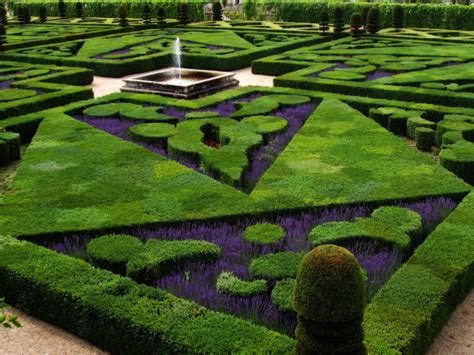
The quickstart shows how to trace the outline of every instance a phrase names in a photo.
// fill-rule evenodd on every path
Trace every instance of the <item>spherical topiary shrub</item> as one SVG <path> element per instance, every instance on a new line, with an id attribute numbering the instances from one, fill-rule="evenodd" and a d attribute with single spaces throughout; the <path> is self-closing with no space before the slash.
<path id="1" fill-rule="evenodd" d="M 151 22 L 151 9 L 149 4 L 147 3 L 145 3 L 143 7 L 142 20 L 144 24 L 150 24 Z"/>
<path id="2" fill-rule="evenodd" d="M 425 127 L 418 127 L 415 131 L 415 139 L 417 148 L 423 151 L 430 151 L 432 146 L 435 144 L 435 132 L 433 129 Z"/>
<path id="3" fill-rule="evenodd" d="M 351 15 L 350 22 L 350 31 L 353 37 L 357 37 L 361 35 L 362 31 L 359 29 L 362 27 L 363 23 L 362 17 L 360 13 L 354 13 Z"/>
<path id="4" fill-rule="evenodd" d="M 43 23 L 47 21 L 47 10 L 45 6 L 43 5 L 39 7 L 39 19 L 41 23 Z"/>
<path id="5" fill-rule="evenodd" d="M 319 29 L 323 32 L 327 31 L 329 28 L 329 16 L 327 12 L 328 11 L 322 10 L 319 17 Z"/>
<path id="6" fill-rule="evenodd" d="M 344 29 L 344 15 L 342 10 L 340 7 L 336 7 L 335 11 L 334 12 L 334 25 L 333 23 L 334 32 L 339 33 L 343 31 Z"/>
<path id="7" fill-rule="evenodd" d="M 136 237 L 128 235 L 106 235 L 94 239 L 90 241 L 87 247 L 87 254 L 90 260 L 95 266 L 106 269 L 118 274 L 125 275 L 126 271 L 126 265 L 131 257 L 142 251 L 144 247 L 143 243 Z"/>
<path id="8" fill-rule="evenodd" d="M 286 234 L 284 230 L 280 225 L 267 223 L 263 223 L 261 224 L 257 224 L 250 226 L 245 230 L 244 235 L 244 240 L 248 241 L 255 244 L 269 244 L 277 242 L 284 238 L 285 234 Z"/>
<path id="9" fill-rule="evenodd" d="M 361 324 L 366 301 L 365 274 L 352 253 L 344 248 L 330 244 L 315 248 L 305 256 L 298 269 L 294 297 L 294 308 L 297 313 L 298 320 L 295 353 L 300 354 L 324 353 L 331 354 L 365 354 L 366 350 L 363 341 L 363 333 Z"/>
<path id="10" fill-rule="evenodd" d="M 213 21 L 222 21 L 222 7 L 221 3 L 216 1 L 212 5 L 212 17 Z"/>
<path id="11" fill-rule="evenodd" d="M 121 27 L 125 27 L 128 26 L 127 11 L 125 6 L 124 5 L 120 5 L 118 15 L 119 13 L 119 24 Z"/>
<path id="12" fill-rule="evenodd" d="M 398 30 L 401 30 L 399 29 L 403 28 L 404 16 L 404 11 L 402 6 L 401 5 L 397 5 L 393 7 L 392 16 L 392 27 Z"/>
<path id="13" fill-rule="evenodd" d="M 373 34 L 377 33 L 380 29 L 380 15 L 379 11 L 377 7 L 372 7 L 369 11 L 367 19 L 367 31 L 372 34 Z"/>

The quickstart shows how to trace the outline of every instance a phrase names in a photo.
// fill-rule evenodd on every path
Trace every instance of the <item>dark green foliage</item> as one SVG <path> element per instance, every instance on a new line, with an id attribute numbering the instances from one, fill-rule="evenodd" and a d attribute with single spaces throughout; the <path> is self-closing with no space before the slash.
<path id="1" fill-rule="evenodd" d="M 226 293 L 232 295 L 232 296 L 245 297 L 263 293 L 267 292 L 267 283 L 265 280 L 261 280 L 245 281 L 237 277 L 231 272 L 222 272 L 218 277 L 216 283 L 216 287 L 218 291 Z"/>
<path id="2" fill-rule="evenodd" d="M 434 129 L 436 129 L 436 123 L 425 119 L 421 117 L 417 116 L 413 117 L 408 118 L 407 123 L 407 136 L 412 139 L 415 139 L 415 132 L 418 127 L 424 127 Z"/>
<path id="3" fill-rule="evenodd" d="M 423 151 L 431 151 L 431 147 L 434 145 L 435 141 L 435 132 L 433 129 L 425 127 L 418 127 L 415 131 L 415 139 L 417 148 Z"/>
<path id="4" fill-rule="evenodd" d="M 125 6 L 123 5 L 122 4 L 119 8 L 119 23 L 121 27 L 125 27 L 128 26 L 127 11 Z"/>
<path id="5" fill-rule="evenodd" d="M 144 123 L 131 126 L 128 130 L 128 134 L 136 140 L 149 144 L 158 145 L 166 147 L 166 142 L 168 138 L 176 133 L 175 127 L 173 124 L 165 123 Z"/>
<path id="6" fill-rule="evenodd" d="M 4 298 L 0 298 L 0 324 L 3 328 L 10 329 L 14 327 L 18 328 L 22 326 L 18 320 L 18 316 L 15 314 L 11 314 L 7 316 L 4 312 L 9 308 L 7 304 L 6 305 L 5 300 Z"/>
<path id="7" fill-rule="evenodd" d="M 143 12 L 142 19 L 144 24 L 150 24 L 151 22 L 151 9 L 149 4 L 147 3 L 145 3 L 143 7 Z"/>
<path id="8" fill-rule="evenodd" d="M 24 6 L 22 12 L 22 22 L 25 24 L 29 24 L 31 20 L 31 16 L 29 7 L 28 6 Z"/>
<path id="9" fill-rule="evenodd" d="M 5 140 L 0 140 L 0 167 L 9 165 L 11 161 L 10 158 L 9 151 L 9 147 L 8 142 L 4 141 Z"/>
<path id="10" fill-rule="evenodd" d="M 186 3 L 181 3 L 179 4 L 178 5 L 178 14 L 177 18 L 178 22 L 182 25 L 186 25 L 191 22 L 189 18 L 189 5 Z"/>
<path id="11" fill-rule="evenodd" d="M 159 28 L 163 28 L 165 24 L 166 24 L 165 19 L 166 16 L 164 7 L 160 6 L 157 11 L 157 20 Z"/>
<path id="12" fill-rule="evenodd" d="M 33 244 L 6 237 L 0 237 L 0 293 L 9 304 L 28 311 L 32 315 L 61 326 L 74 334 L 111 353 L 134 354 L 175 353 L 214 353 L 218 354 L 231 353 L 238 351 L 248 353 L 289 353 L 295 342 L 288 337 L 232 316 L 210 311 L 194 303 L 176 297 L 159 289 L 138 284 L 131 280 L 94 267 L 84 261 L 60 254 Z"/>
<path id="13" fill-rule="evenodd" d="M 58 13 L 59 17 L 64 18 L 66 18 L 66 5 L 64 1 L 65 0 L 59 0 L 58 5 Z"/>
<path id="14" fill-rule="evenodd" d="M 45 6 L 41 6 L 39 9 L 39 19 L 41 23 L 43 23 L 47 21 L 47 10 Z"/>
<path id="15" fill-rule="evenodd" d="M 113 272 L 124 276 L 126 272 L 126 266 L 129 260 L 136 254 L 141 252 L 144 248 L 143 243 L 136 237 L 128 235 L 106 235 L 94 239 L 89 242 L 87 246 L 87 255 L 89 259 L 95 266 L 112 271 Z"/>
<path id="16" fill-rule="evenodd" d="M 370 12 L 371 7 L 369 6 L 364 6 L 360 12 L 362 20 L 362 27 L 365 27 L 367 24 L 368 17 L 368 13 Z"/>
<path id="17" fill-rule="evenodd" d="M 0 36 L 5 36 L 6 34 L 6 29 L 4 25 L 0 23 Z"/>
<path id="18" fill-rule="evenodd" d="M 353 255 L 344 248 L 334 245 L 325 245 L 316 248 L 306 255 L 300 265 L 297 273 L 293 305 L 298 317 L 298 325 L 295 333 L 297 342 L 295 349 L 296 354 L 323 353 L 338 353 L 365 354 L 366 352 L 363 342 L 363 335 L 361 324 L 366 303 L 365 278 L 364 272 Z M 328 328 L 333 331 L 328 337 Z"/>
<path id="19" fill-rule="evenodd" d="M 6 10 L 4 6 L 0 6 L 0 23 L 4 25 L 4 26 L 8 25 L 8 15 Z"/>
<path id="20" fill-rule="evenodd" d="M 215 1 L 212 5 L 212 20 L 215 21 L 222 21 L 222 6 L 220 2 L 219 1 Z"/>
<path id="21" fill-rule="evenodd" d="M 397 135 L 408 135 L 410 138 L 409 134 L 413 133 L 413 140 L 414 138 L 414 125 L 418 124 L 421 120 L 426 121 L 421 118 L 421 116 L 424 112 L 422 111 L 406 110 L 395 107 L 381 107 L 377 108 L 371 108 L 369 111 L 369 116 L 382 126 L 386 128 L 393 133 Z M 410 131 L 408 134 L 407 130 L 409 126 L 408 120 L 412 118 L 418 118 L 410 124 Z"/>
<path id="22" fill-rule="evenodd" d="M 305 254 L 304 252 L 299 253 L 287 252 L 280 252 L 273 254 L 267 254 L 253 259 L 250 265 L 249 270 L 252 276 L 267 279 L 279 279 L 292 278 L 296 277 L 298 267 Z"/>
<path id="23" fill-rule="evenodd" d="M 258 224 L 247 227 L 244 233 L 244 240 L 257 244 L 269 244 L 277 242 L 284 238 L 286 234 L 284 230 L 281 226 L 276 224 L 262 223 L 263 224 Z"/>
<path id="24" fill-rule="evenodd" d="M 327 31 L 329 28 L 329 16 L 327 12 L 328 11 L 322 10 L 319 16 L 319 28 L 323 33 Z"/>
<path id="25" fill-rule="evenodd" d="M 5 142 L 6 146 L 3 150 L 5 157 L 0 160 L 5 161 L 9 162 L 20 159 L 20 134 L 13 132 L 0 132 L 0 142 Z"/>
<path id="26" fill-rule="evenodd" d="M 461 136 L 460 132 L 450 132 L 443 135 L 443 140 L 446 135 L 456 133 L 463 138 L 457 138 L 455 142 L 451 144 L 443 145 L 442 149 L 439 155 L 440 157 L 440 162 L 442 166 L 451 171 L 464 180 L 474 186 L 474 143 L 466 140 Z"/>
<path id="27" fill-rule="evenodd" d="M 285 279 L 276 282 L 275 286 L 272 291 L 271 296 L 272 302 L 280 309 L 287 312 L 294 312 L 293 304 L 294 300 L 295 279 Z"/>
<path id="28" fill-rule="evenodd" d="M 23 22 L 24 21 L 23 10 L 23 6 L 19 5 L 16 9 L 16 15 L 17 19 L 19 22 Z"/>
<path id="29" fill-rule="evenodd" d="M 76 18 L 82 18 L 84 17 L 84 13 L 83 4 L 81 2 L 77 2 L 75 7 L 76 11 Z"/>
<path id="30" fill-rule="evenodd" d="M 354 13 L 351 15 L 350 22 L 350 31 L 352 35 L 352 36 L 356 37 L 360 36 L 363 31 L 364 30 L 360 30 L 361 27 L 363 27 L 363 21 L 362 17 L 360 13 Z"/>
<path id="31" fill-rule="evenodd" d="M 186 263 L 198 261 L 203 262 L 212 262 L 218 259 L 221 252 L 218 246 L 209 242 L 198 240 L 180 240 L 176 241 L 158 240 L 149 240 L 146 244 L 143 252 L 133 255 L 130 259 L 127 265 L 127 275 L 138 282 L 153 283 L 156 279 L 169 273 L 180 269 Z"/>
<path id="32" fill-rule="evenodd" d="M 340 7 L 336 7 L 334 13 L 334 21 L 333 26 L 334 32 L 339 33 L 344 31 L 344 15 L 342 10 Z"/>
<path id="33" fill-rule="evenodd" d="M 436 145 L 441 146 L 443 136 L 448 132 L 460 132 L 465 139 L 469 141 L 474 142 L 474 116 L 460 115 L 445 115 L 442 121 L 438 122 L 436 129 Z"/>
<path id="34" fill-rule="evenodd" d="M 380 15 L 378 7 L 373 7 L 369 10 L 367 18 L 367 31 L 372 34 L 373 34 L 377 33 L 380 29 Z"/>
<path id="35" fill-rule="evenodd" d="M 400 5 L 396 5 L 393 7 L 392 18 L 392 27 L 398 30 L 400 30 L 402 27 L 403 29 L 404 19 L 404 10 L 402 6 Z"/>
<path id="36" fill-rule="evenodd" d="M 0 51 L 3 51 L 4 49 L 4 45 L 6 41 L 6 30 L 4 25 L 2 24 L 0 24 Z"/>

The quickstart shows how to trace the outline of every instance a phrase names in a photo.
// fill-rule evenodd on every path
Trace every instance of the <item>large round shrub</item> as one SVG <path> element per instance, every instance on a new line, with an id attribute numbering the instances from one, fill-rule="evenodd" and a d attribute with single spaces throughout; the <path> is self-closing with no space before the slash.
<path id="1" fill-rule="evenodd" d="M 380 29 L 380 16 L 379 9 L 376 7 L 372 7 L 369 11 L 367 19 L 367 31 L 372 34 L 373 34 L 377 33 Z"/>
<path id="2" fill-rule="evenodd" d="M 359 13 L 354 13 L 351 15 L 350 22 L 350 30 L 351 34 L 355 37 L 360 36 L 360 35 L 362 32 L 359 28 L 363 26 L 363 22 L 362 15 Z"/>
<path id="3" fill-rule="evenodd" d="M 87 247 L 87 254 L 91 262 L 96 266 L 123 275 L 126 273 L 126 265 L 130 259 L 132 257 L 142 251 L 144 247 L 143 243 L 136 237 L 128 235 L 107 235 L 93 239 L 90 241 Z"/>
<path id="4" fill-rule="evenodd" d="M 336 7 L 335 11 L 334 12 L 334 22 L 333 26 L 334 28 L 334 32 L 339 33 L 343 31 L 344 29 L 344 15 L 342 10 L 340 7 Z"/>
<path id="5" fill-rule="evenodd" d="M 392 18 L 392 27 L 398 30 L 402 28 L 403 28 L 404 16 L 404 11 L 402 6 L 401 5 L 397 5 L 393 7 Z"/>

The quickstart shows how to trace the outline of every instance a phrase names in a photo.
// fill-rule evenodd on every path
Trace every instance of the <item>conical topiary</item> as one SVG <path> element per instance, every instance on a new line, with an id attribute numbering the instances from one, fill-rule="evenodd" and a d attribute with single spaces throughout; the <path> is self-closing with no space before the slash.
<path id="1" fill-rule="evenodd" d="M 183 25 L 185 25 L 189 23 L 190 22 L 189 17 L 189 7 L 187 3 L 182 3 L 178 5 L 178 22 Z"/>
<path id="2" fill-rule="evenodd" d="M 370 6 L 364 6 L 362 9 L 361 13 L 362 21 L 362 25 L 365 29 L 365 27 L 367 23 L 368 14 L 370 10 Z"/>
<path id="3" fill-rule="evenodd" d="M 28 6 L 24 6 L 26 7 L 23 7 L 22 16 L 22 21 L 25 25 L 26 24 L 30 23 L 31 19 L 31 17 L 30 10 Z"/>
<path id="4" fill-rule="evenodd" d="M 127 12 L 125 6 L 123 5 L 122 4 L 119 8 L 119 22 L 120 26 L 124 27 L 128 26 Z"/>
<path id="5" fill-rule="evenodd" d="M 43 23 L 47 21 L 47 10 L 45 6 L 43 5 L 39 7 L 39 21 Z"/>
<path id="6" fill-rule="evenodd" d="M 335 11 L 334 12 L 334 32 L 339 33 L 343 31 L 344 29 L 344 17 L 342 9 L 340 7 L 336 7 Z"/>
<path id="7" fill-rule="evenodd" d="M 157 11 L 157 17 L 158 27 L 161 28 L 165 27 L 166 21 L 165 23 L 165 18 L 166 16 L 164 8 L 161 6 L 160 6 Z"/>
<path id="8" fill-rule="evenodd" d="M 76 18 L 82 18 L 84 17 L 83 4 L 81 2 L 77 2 L 76 5 Z"/>
<path id="9" fill-rule="evenodd" d="M 357 37 L 361 35 L 363 31 L 359 28 L 361 28 L 363 23 L 362 21 L 362 17 L 360 13 L 354 13 L 351 15 L 350 22 L 350 31 L 352 35 L 352 36 Z"/>
<path id="10" fill-rule="evenodd" d="M 372 34 L 373 34 L 377 33 L 380 29 L 380 15 L 379 11 L 377 7 L 372 7 L 369 12 L 368 14 L 367 23 L 367 31 Z"/>
<path id="11" fill-rule="evenodd" d="M 323 9 L 320 13 L 319 20 L 319 29 L 323 32 L 327 31 L 329 28 L 329 17 L 328 13 L 324 10 Z"/>
<path id="12" fill-rule="evenodd" d="M 222 21 L 222 7 L 221 3 L 216 1 L 212 5 L 212 20 L 215 21 Z"/>
<path id="13" fill-rule="evenodd" d="M 144 24 L 150 24 L 151 20 L 151 9 L 148 3 L 145 3 L 143 8 L 143 12 L 142 19 Z"/>
<path id="14" fill-rule="evenodd" d="M 404 20 L 404 11 L 402 6 L 400 5 L 395 5 L 392 12 L 392 27 L 398 30 L 402 28 L 403 28 Z"/>
<path id="15" fill-rule="evenodd" d="M 58 5 L 58 13 L 61 18 L 66 18 L 66 6 L 64 0 L 59 0 Z"/>
<path id="16" fill-rule="evenodd" d="M 353 255 L 349 251 L 342 247 L 334 245 L 323 245 L 314 249 L 305 256 L 298 269 L 294 294 L 294 308 L 297 313 L 296 343 L 295 354 L 366 354 L 363 338 L 362 322 L 364 309 L 366 305 L 366 278 L 364 272 Z"/>
<path id="17" fill-rule="evenodd" d="M 17 19 L 19 22 L 23 22 L 23 8 L 21 5 L 17 7 L 16 11 L 16 15 Z"/>

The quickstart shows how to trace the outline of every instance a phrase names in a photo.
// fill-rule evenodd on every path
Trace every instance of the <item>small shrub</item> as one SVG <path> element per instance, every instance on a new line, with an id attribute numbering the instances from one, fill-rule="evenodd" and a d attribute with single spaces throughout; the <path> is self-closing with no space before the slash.
<path id="1" fill-rule="evenodd" d="M 418 127 L 415 131 L 415 139 L 417 148 L 423 151 L 430 151 L 435 142 L 435 132 L 433 129 L 425 127 Z"/>
<path id="2" fill-rule="evenodd" d="M 212 20 L 215 21 L 222 21 L 222 6 L 220 2 L 214 2 L 212 6 Z"/>
<path id="3" fill-rule="evenodd" d="M 435 129 L 436 127 L 436 123 L 425 119 L 421 117 L 417 116 L 413 117 L 408 118 L 407 123 L 407 136 L 412 139 L 415 139 L 415 132 L 418 127 L 423 127 Z"/>
<path id="4" fill-rule="evenodd" d="M 247 227 L 244 233 L 244 240 L 251 242 L 255 244 L 269 244 L 277 242 L 281 240 L 285 237 L 285 232 L 283 228 L 279 225 L 266 223 L 261 223 L 263 224 L 258 224 Z"/>
<path id="5" fill-rule="evenodd" d="M 190 23 L 189 16 L 189 7 L 187 3 L 182 3 L 178 5 L 178 21 L 181 25 L 185 25 L 189 23 Z"/>
<path id="6" fill-rule="evenodd" d="M 296 281 L 294 297 L 294 308 L 297 312 L 298 322 L 295 334 L 297 342 L 295 348 L 295 354 L 328 353 L 366 354 L 366 350 L 363 341 L 362 319 L 366 303 L 365 274 L 352 253 L 341 247 L 333 245 L 325 245 L 314 249 L 305 256 L 299 267 Z"/>
<path id="7" fill-rule="evenodd" d="M 380 29 L 380 16 L 379 9 L 376 7 L 372 7 L 369 12 L 368 14 L 367 21 L 367 31 L 372 34 L 373 34 L 377 33 Z"/>
<path id="8" fill-rule="evenodd" d="M 5 148 L 3 149 L 3 153 L 0 154 L 6 156 L 1 161 L 7 161 L 7 163 L 20 159 L 20 134 L 13 132 L 0 132 L 0 142 L 5 142 L 6 144 Z"/>
<path id="9" fill-rule="evenodd" d="M 328 11 L 322 10 L 319 17 L 319 28 L 322 32 L 326 32 L 329 28 L 329 16 L 327 12 Z"/>
<path id="10" fill-rule="evenodd" d="M 106 269 L 118 274 L 125 275 L 126 271 L 126 266 L 129 260 L 136 254 L 142 251 L 144 247 L 143 243 L 136 237 L 128 235 L 105 235 L 91 240 L 87 246 L 87 254 L 89 259 L 95 266 Z"/>
<path id="11" fill-rule="evenodd" d="M 392 16 L 392 27 L 396 29 L 397 29 L 398 32 L 402 27 L 403 29 L 404 21 L 404 11 L 402 6 L 401 5 L 397 5 L 393 7 Z"/>
<path id="12" fill-rule="evenodd" d="M 368 14 L 370 10 L 371 7 L 369 6 L 364 6 L 361 11 L 362 25 L 362 27 L 366 28 L 365 27 L 367 24 Z"/>
<path id="13" fill-rule="evenodd" d="M 119 22 L 120 26 L 124 27 L 128 26 L 127 12 L 125 6 L 123 5 L 122 4 L 119 8 Z"/>
<path id="14" fill-rule="evenodd" d="M 362 33 L 363 32 L 359 29 L 362 27 L 363 22 L 362 17 L 360 13 L 354 13 L 351 15 L 350 22 L 350 31 L 353 37 L 359 37 Z"/>
<path id="15" fill-rule="evenodd" d="M 147 3 L 145 3 L 143 9 L 143 13 L 142 17 L 144 25 L 145 24 L 150 24 L 151 20 L 151 12 L 150 5 Z"/>
<path id="16" fill-rule="evenodd" d="M 222 272 L 217 279 L 216 283 L 216 287 L 218 291 L 229 294 L 235 296 L 244 297 L 264 293 L 267 291 L 267 282 L 264 280 L 244 281 L 237 277 L 231 272 Z"/>
<path id="17" fill-rule="evenodd" d="M 16 12 L 17 21 L 22 22 L 23 22 L 23 8 L 21 5 L 17 7 Z"/>
<path id="18" fill-rule="evenodd" d="M 158 26 L 159 28 L 163 28 L 165 25 L 166 24 L 165 19 L 166 16 L 164 7 L 160 6 L 157 11 L 157 20 Z"/>
<path id="19" fill-rule="evenodd" d="M 344 31 L 344 15 L 342 10 L 340 7 L 336 7 L 335 11 L 334 12 L 334 22 L 333 26 L 334 32 L 339 33 Z"/>
<path id="20" fill-rule="evenodd" d="M 61 18 L 66 18 L 66 6 L 64 0 L 59 0 L 58 5 L 58 13 Z"/>
<path id="21" fill-rule="evenodd" d="M 76 5 L 76 18 L 83 18 L 84 16 L 83 4 L 81 2 L 77 2 Z"/>
<path id="22" fill-rule="evenodd" d="M 7 12 L 5 8 L 6 7 L 0 6 L 0 23 L 7 27 L 8 23 L 8 19 Z"/>
<path id="23" fill-rule="evenodd" d="M 274 304 L 280 309 L 287 312 L 294 312 L 293 304 L 294 300 L 295 279 L 284 279 L 277 282 L 271 293 L 271 299 Z"/>
<path id="24" fill-rule="evenodd" d="M 39 19 L 41 23 L 43 23 L 47 21 L 47 10 L 45 6 L 43 5 L 42 4 L 39 8 Z"/>
<path id="25" fill-rule="evenodd" d="M 256 258 L 252 260 L 249 269 L 250 272 L 253 277 L 259 277 L 267 279 L 283 279 L 296 277 L 298 267 L 306 252 L 295 253 L 293 252 L 280 252 L 273 254 L 267 254 Z"/>
<path id="26" fill-rule="evenodd" d="M 30 23 L 31 19 L 31 15 L 30 10 L 28 6 L 24 6 L 26 7 L 23 7 L 22 16 L 22 21 L 25 25 L 26 24 Z"/>

